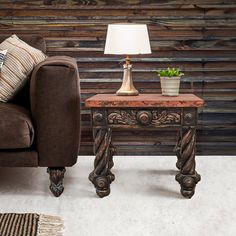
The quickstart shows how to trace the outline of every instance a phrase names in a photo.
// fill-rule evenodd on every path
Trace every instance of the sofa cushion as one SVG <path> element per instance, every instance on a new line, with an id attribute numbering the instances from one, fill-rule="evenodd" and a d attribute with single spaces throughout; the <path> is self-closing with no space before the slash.
<path id="1" fill-rule="evenodd" d="M 32 47 L 20 39 L 16 35 L 12 35 L 12 36 L 4 40 L 0 45 L 0 50 L 8 50 L 8 52 L 0 74 L 0 101 L 6 102 L 10 100 L 19 90 L 26 82 L 28 76 L 36 65 L 46 59 L 46 55 L 41 51 L 37 49 Z"/>
<path id="2" fill-rule="evenodd" d="M 11 149 L 24 148 L 28 148 L 32 145 L 34 136 L 34 131 L 31 119 L 30 114 L 26 109 L 16 105 L 15 104 L 5 103 L 0 102 L 0 149 Z"/>
<path id="3" fill-rule="evenodd" d="M 45 40 L 42 36 L 38 35 L 33 35 L 29 34 L 31 35 L 17 35 L 20 39 L 28 44 L 33 47 L 40 50 L 44 53 L 46 53 L 46 44 Z M 12 35 L 2 35 L 1 33 L 0 38 L 0 43 L 4 41 L 7 38 L 11 36 Z"/>

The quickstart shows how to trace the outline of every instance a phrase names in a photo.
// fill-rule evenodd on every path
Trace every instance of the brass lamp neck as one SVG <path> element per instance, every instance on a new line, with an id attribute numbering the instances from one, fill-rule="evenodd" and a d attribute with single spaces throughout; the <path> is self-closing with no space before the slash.
<path id="1" fill-rule="evenodd" d="M 130 65 L 130 59 L 128 55 L 126 55 L 125 62 L 126 65 Z"/>

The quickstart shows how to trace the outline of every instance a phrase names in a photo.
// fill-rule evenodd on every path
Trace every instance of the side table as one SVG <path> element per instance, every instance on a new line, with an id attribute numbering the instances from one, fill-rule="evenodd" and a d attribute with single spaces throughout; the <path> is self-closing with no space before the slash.
<path id="1" fill-rule="evenodd" d="M 158 94 L 142 94 L 138 96 L 118 96 L 111 94 L 98 94 L 86 100 L 85 106 L 91 108 L 93 132 L 95 161 L 94 162 L 94 169 L 89 176 L 89 180 L 94 184 L 98 196 L 103 197 L 109 195 L 111 182 L 114 181 L 115 177 L 111 170 L 113 166 L 113 156 L 115 152 L 115 148 L 112 144 L 112 129 L 135 129 L 145 127 L 145 129 L 156 129 L 168 127 L 178 127 L 179 129 L 176 145 L 174 149 L 177 156 L 177 161 L 176 165 L 180 172 L 175 177 L 181 187 L 181 193 L 184 197 L 191 198 L 194 194 L 196 184 L 200 181 L 200 175 L 195 171 L 196 133 L 198 107 L 203 106 L 204 102 L 202 99 L 192 94 L 182 94 L 176 97 L 169 97 Z"/>

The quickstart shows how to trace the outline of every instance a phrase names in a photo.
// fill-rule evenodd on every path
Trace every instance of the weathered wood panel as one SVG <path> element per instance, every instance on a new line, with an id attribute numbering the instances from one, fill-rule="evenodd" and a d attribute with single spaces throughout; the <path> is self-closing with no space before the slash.
<path id="1" fill-rule="evenodd" d="M 119 22 L 135 22 L 148 24 L 153 54 L 142 56 L 133 57 L 134 71 L 133 75 L 135 84 L 141 93 L 160 93 L 160 84 L 155 71 L 168 66 L 181 67 L 186 74 L 181 83 L 181 93 L 193 93 L 205 99 L 206 103 L 205 107 L 200 110 L 197 141 L 198 154 L 236 154 L 236 18 L 236 0 L 166 0 L 64 0 L 38 0 L 34 1 L 0 0 L 0 34 L 6 37 L 11 34 L 26 35 L 39 34 L 45 37 L 47 44 L 47 51 L 49 55 L 66 55 L 76 57 L 80 72 L 82 92 L 82 137 L 81 154 L 92 154 L 92 136 L 89 110 L 84 107 L 84 100 L 97 93 L 113 93 L 120 87 L 122 75 L 122 58 L 117 56 L 108 56 L 103 54 L 107 24 Z M 135 131 L 114 131 L 114 141 L 118 148 L 118 154 L 148 154 L 152 155 L 171 154 L 175 142 L 176 130 L 169 129 L 154 131 L 141 130 Z"/>

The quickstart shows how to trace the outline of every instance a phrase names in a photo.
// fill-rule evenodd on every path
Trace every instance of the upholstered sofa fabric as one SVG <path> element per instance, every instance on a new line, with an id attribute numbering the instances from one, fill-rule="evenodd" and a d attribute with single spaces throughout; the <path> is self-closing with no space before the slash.
<path id="1" fill-rule="evenodd" d="M 28 148 L 32 145 L 34 137 L 34 131 L 29 112 L 25 109 L 19 106 L 13 104 L 5 103 L 0 102 L 0 149 L 11 149 Z"/>
<path id="2" fill-rule="evenodd" d="M 61 166 L 71 166 L 76 163 L 79 148 L 80 138 L 80 86 L 79 75 L 76 60 L 72 58 L 64 56 L 54 56 L 49 58 L 37 65 L 32 74 L 30 84 L 30 93 L 31 109 L 36 136 L 35 139 L 35 144 L 39 157 L 39 166 L 46 166 L 50 167 L 57 166 L 59 162 Z"/>
<path id="3" fill-rule="evenodd" d="M 38 165 L 38 155 L 37 151 L 29 149 L 13 149 L 11 150 L 1 150 L 0 155 L 0 167 L 37 167 Z"/>
<path id="4" fill-rule="evenodd" d="M 12 35 L 12 36 L 4 40 L 0 45 L 0 50 L 9 50 L 6 57 L 5 62 L 1 70 L 0 77 L 0 101 L 6 102 L 14 96 L 25 83 L 28 77 L 28 76 L 36 65 L 46 59 L 47 56 L 41 51 L 37 49 L 32 47 L 20 39 L 16 35 Z"/>

